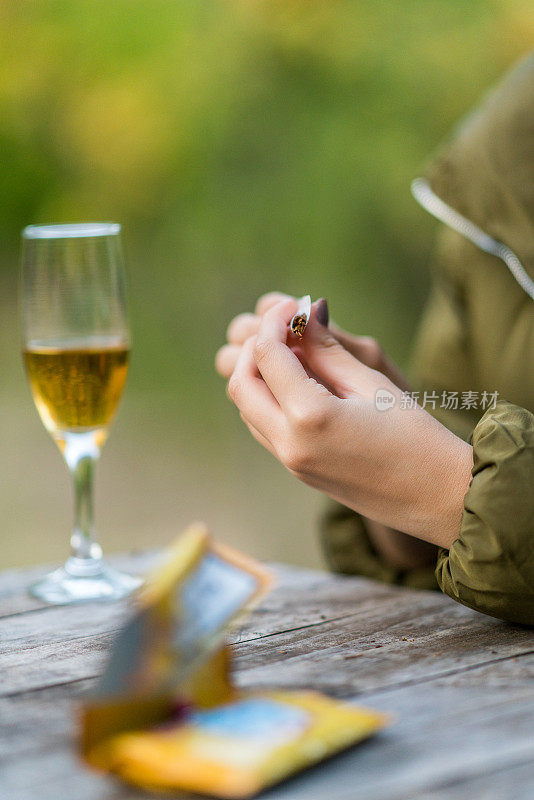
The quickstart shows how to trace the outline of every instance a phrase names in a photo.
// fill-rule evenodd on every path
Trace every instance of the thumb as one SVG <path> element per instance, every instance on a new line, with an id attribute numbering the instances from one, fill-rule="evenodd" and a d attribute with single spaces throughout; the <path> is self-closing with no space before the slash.
<path id="1" fill-rule="evenodd" d="M 374 393 L 377 383 L 376 373 L 365 365 L 343 347 L 326 326 L 319 321 L 325 319 L 325 309 L 323 305 L 327 301 L 319 300 L 312 304 L 310 319 L 303 337 L 299 343 L 299 347 L 307 363 L 315 375 L 322 381 L 331 386 L 339 397 L 346 398 L 356 395 L 362 395 L 367 396 Z"/>

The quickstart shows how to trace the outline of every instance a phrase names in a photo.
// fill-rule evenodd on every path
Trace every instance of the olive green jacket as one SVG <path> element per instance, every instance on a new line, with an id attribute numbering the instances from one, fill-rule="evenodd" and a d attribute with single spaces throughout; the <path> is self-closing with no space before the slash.
<path id="1" fill-rule="evenodd" d="M 439 394 L 435 411 L 428 409 L 456 434 L 473 442 L 474 458 L 473 479 L 465 498 L 460 532 L 449 550 L 439 550 L 436 568 L 399 572 L 390 567 L 373 549 L 365 530 L 365 521 L 355 513 L 336 504 L 329 508 L 322 525 L 322 539 L 328 562 L 334 570 L 422 588 L 439 588 L 455 600 L 494 617 L 534 625 L 534 281 L 534 55 L 518 65 L 464 122 L 428 166 L 425 179 L 414 182 L 414 195 L 425 208 L 445 223 L 439 238 L 431 295 L 418 334 L 414 357 L 415 386 L 420 390 Z M 440 407 L 444 391 L 450 408 Z M 496 405 L 490 394 L 498 392 Z"/>

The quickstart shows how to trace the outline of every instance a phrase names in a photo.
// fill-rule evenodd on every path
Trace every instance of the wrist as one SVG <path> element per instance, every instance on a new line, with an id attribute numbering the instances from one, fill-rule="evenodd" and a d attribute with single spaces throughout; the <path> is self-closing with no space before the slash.
<path id="1" fill-rule="evenodd" d="M 462 440 L 454 436 L 455 443 L 449 459 L 448 485 L 444 481 L 444 490 L 442 494 L 442 504 L 436 520 L 436 539 L 439 534 L 438 544 L 442 547 L 449 549 L 453 543 L 459 536 L 464 508 L 464 500 L 472 480 L 473 458 L 473 447 Z"/>
<path id="2" fill-rule="evenodd" d="M 459 536 L 464 506 L 464 499 L 471 481 L 473 464 L 473 447 L 443 428 L 446 436 L 440 446 L 434 445 L 431 459 L 421 462 L 421 480 L 413 485 L 417 496 L 411 528 L 407 532 L 447 549 Z"/>

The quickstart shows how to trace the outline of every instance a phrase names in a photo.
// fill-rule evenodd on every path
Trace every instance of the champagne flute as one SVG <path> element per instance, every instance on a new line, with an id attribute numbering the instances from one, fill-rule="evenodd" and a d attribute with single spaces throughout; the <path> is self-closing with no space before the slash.
<path id="1" fill-rule="evenodd" d="M 140 580 L 112 569 L 103 560 L 93 523 L 92 493 L 94 468 L 106 439 L 127 375 L 130 343 L 125 294 L 123 261 L 120 240 L 120 225 L 113 223 L 85 223 L 81 224 L 27 226 L 22 233 L 22 290 L 23 356 L 35 404 L 44 425 L 60 449 L 74 482 L 75 506 L 74 525 L 71 537 L 71 555 L 63 567 L 51 573 L 30 588 L 33 595 L 49 603 L 64 604 L 80 601 L 118 599 L 139 586 Z"/>

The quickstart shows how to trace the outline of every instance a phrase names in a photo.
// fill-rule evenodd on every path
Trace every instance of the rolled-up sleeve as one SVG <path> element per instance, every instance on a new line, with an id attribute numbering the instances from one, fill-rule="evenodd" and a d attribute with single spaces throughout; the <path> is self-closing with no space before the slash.
<path id="1" fill-rule="evenodd" d="M 438 584 L 444 593 L 463 604 L 489 615 L 509 621 L 534 625 L 534 415 L 526 410 L 505 401 L 499 401 L 495 408 L 486 412 L 475 428 L 472 437 L 474 462 L 472 483 L 464 499 L 464 511 L 459 535 L 449 550 L 440 550 L 435 573 Z"/>

